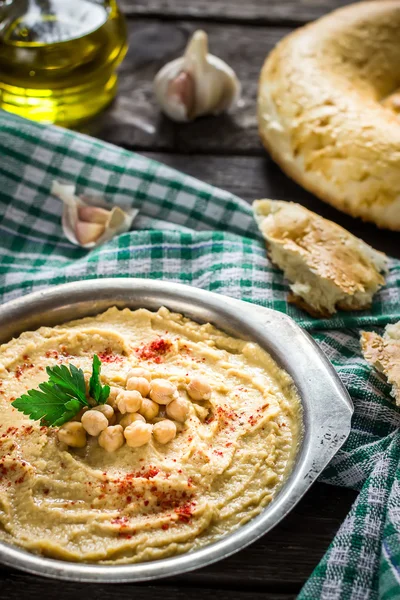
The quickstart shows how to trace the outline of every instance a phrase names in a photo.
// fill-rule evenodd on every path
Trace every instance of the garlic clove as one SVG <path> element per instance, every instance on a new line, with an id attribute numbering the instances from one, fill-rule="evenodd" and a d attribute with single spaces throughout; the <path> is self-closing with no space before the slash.
<path id="1" fill-rule="evenodd" d="M 75 194 L 75 185 L 62 184 L 57 181 L 53 181 L 51 193 L 63 201 L 62 225 L 65 236 L 72 244 L 88 249 L 96 247 L 110 240 L 117 235 L 129 231 L 133 222 L 139 211 L 135 208 L 122 208 L 118 206 L 110 207 L 101 198 L 87 197 L 80 197 Z"/>
<path id="2" fill-rule="evenodd" d="M 87 206 L 78 206 L 78 218 L 82 221 L 89 222 L 93 223 L 106 224 L 109 218 L 111 211 L 99 207 Z"/>
<path id="3" fill-rule="evenodd" d="M 123 227 L 125 219 L 125 215 L 124 211 L 120 208 L 118 207 L 114 207 L 110 213 L 107 223 L 108 228 L 116 230 L 122 227 Z"/>
<path id="4" fill-rule="evenodd" d="M 193 112 L 195 92 L 195 83 L 193 77 L 183 70 L 183 59 L 179 58 L 164 66 L 155 77 L 154 84 L 154 90 L 157 100 L 165 114 L 177 122 L 185 122 L 194 117 L 189 117 Z"/>
<path id="5" fill-rule="evenodd" d="M 77 221 L 75 227 L 75 231 L 76 237 L 79 242 L 83 246 L 92 242 L 96 242 L 104 232 L 105 228 L 104 224 L 95 223 L 91 223 L 86 221 Z"/>
<path id="6" fill-rule="evenodd" d="M 168 63 L 159 71 L 154 80 L 154 91 L 162 110 L 173 120 L 184 122 L 206 114 L 218 114 L 231 108 L 238 101 L 241 90 L 240 83 L 234 71 L 222 60 L 208 53 L 208 38 L 205 32 L 200 30 L 195 32 L 187 46 L 184 56 Z"/>
<path id="7" fill-rule="evenodd" d="M 175 78 L 168 82 L 167 93 L 168 97 L 172 100 L 171 107 L 176 106 L 177 115 L 176 120 L 186 120 L 186 118 L 190 119 L 193 113 L 195 104 L 195 94 L 193 77 L 188 73 L 182 70 Z"/>

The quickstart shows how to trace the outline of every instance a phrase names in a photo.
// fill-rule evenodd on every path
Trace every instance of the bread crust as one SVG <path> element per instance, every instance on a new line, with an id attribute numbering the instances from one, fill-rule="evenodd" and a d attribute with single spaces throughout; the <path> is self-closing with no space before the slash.
<path id="1" fill-rule="evenodd" d="M 328 318 L 332 316 L 330 312 L 326 310 L 318 310 L 309 304 L 301 297 L 297 295 L 292 292 L 288 292 L 287 301 L 308 313 L 311 316 L 315 318 Z"/>
<path id="2" fill-rule="evenodd" d="M 320 198 L 352 216 L 376 223 L 380 227 L 400 231 L 400 117 L 384 99 L 400 87 L 400 0 L 380 0 L 359 3 L 340 9 L 313 23 L 297 30 L 282 40 L 270 54 L 264 64 L 260 77 L 258 97 L 258 117 L 261 140 L 273 158 L 289 176 Z"/>
<path id="3" fill-rule="evenodd" d="M 295 203 L 269 200 L 258 200 L 253 203 L 255 217 L 261 232 L 265 239 L 271 261 L 283 270 L 291 285 L 291 292 L 287 299 L 315 317 L 330 317 L 337 309 L 348 310 L 363 310 L 370 307 L 373 295 L 385 282 L 383 274 L 387 269 L 387 257 L 350 233 L 340 226 Z"/>

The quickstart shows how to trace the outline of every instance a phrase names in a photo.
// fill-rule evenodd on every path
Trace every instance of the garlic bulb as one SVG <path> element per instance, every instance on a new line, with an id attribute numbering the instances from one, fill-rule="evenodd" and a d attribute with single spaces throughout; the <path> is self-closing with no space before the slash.
<path id="1" fill-rule="evenodd" d="M 108 207 L 102 199 L 88 197 L 82 198 L 75 195 L 75 186 L 70 184 L 62 184 L 57 181 L 53 181 L 52 194 L 59 198 L 64 204 L 62 219 L 62 225 L 65 236 L 72 243 L 88 249 L 93 248 L 111 239 L 116 235 L 129 231 L 133 221 L 138 213 L 138 209 L 130 208 L 123 209 L 117 206 Z"/>
<path id="2" fill-rule="evenodd" d="M 187 46 L 184 56 L 167 63 L 157 74 L 154 81 L 154 89 L 156 97 L 163 111 L 173 120 L 183 122 L 192 120 L 201 115 L 210 114 L 216 115 L 231 108 L 238 100 L 241 90 L 241 85 L 234 71 L 222 60 L 208 53 L 208 36 L 204 31 L 198 30 L 193 35 Z"/>

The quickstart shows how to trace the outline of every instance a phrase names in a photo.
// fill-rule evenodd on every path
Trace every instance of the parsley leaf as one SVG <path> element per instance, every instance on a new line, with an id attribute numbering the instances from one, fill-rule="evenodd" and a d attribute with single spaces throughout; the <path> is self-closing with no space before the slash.
<path id="1" fill-rule="evenodd" d="M 86 389 L 83 371 L 71 364 L 68 370 L 68 367 L 64 365 L 56 365 L 52 367 L 47 367 L 46 371 L 49 376 L 49 382 L 61 388 L 71 396 L 71 397 L 76 398 L 85 405 L 90 406 L 86 398 Z"/>
<path id="2" fill-rule="evenodd" d="M 90 379 L 89 388 L 89 393 L 92 398 L 99 404 L 105 404 L 109 396 L 110 392 L 110 388 L 108 385 L 102 386 L 100 379 L 101 366 L 101 362 L 98 356 L 94 354 L 93 360 L 92 371 L 92 375 Z"/>
<path id="3" fill-rule="evenodd" d="M 76 415 L 82 407 L 81 402 L 77 399 L 71 399 L 71 397 L 67 392 L 57 385 L 47 382 L 45 382 L 39 385 L 40 390 L 32 389 L 12 402 L 12 406 L 29 417 L 34 420 L 40 420 L 41 425 L 54 426 L 59 426 L 68 421 Z"/>
<path id="4" fill-rule="evenodd" d="M 77 399 L 73 399 L 64 404 L 66 409 L 62 415 L 51 425 L 57 427 L 58 427 L 69 421 L 81 410 L 82 406 Z"/>
<path id="5" fill-rule="evenodd" d="M 12 402 L 12 406 L 34 420 L 40 420 L 41 425 L 52 426 L 60 426 L 73 418 L 82 408 L 91 406 L 86 397 L 86 388 L 83 370 L 71 364 L 69 366 L 63 365 L 56 365 L 52 367 L 47 367 L 46 371 L 49 377 L 48 381 L 40 384 L 38 389 L 31 389 Z M 101 361 L 96 354 L 93 359 L 92 375 L 90 381 L 90 394 L 97 404 L 104 404 L 110 393 L 109 385 L 102 386 L 100 380 Z"/>

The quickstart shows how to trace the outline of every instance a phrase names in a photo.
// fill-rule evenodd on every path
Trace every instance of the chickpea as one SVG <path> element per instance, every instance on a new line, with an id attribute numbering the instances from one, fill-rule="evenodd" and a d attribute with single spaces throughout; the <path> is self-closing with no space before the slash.
<path id="1" fill-rule="evenodd" d="M 139 367 L 135 367 L 128 372 L 127 376 L 127 380 L 133 377 L 138 377 L 147 379 L 149 382 L 151 379 L 151 373 L 147 370 L 143 368 Z"/>
<path id="2" fill-rule="evenodd" d="M 98 405 L 91 409 L 100 412 L 105 415 L 109 423 L 110 424 L 114 424 L 115 420 L 115 418 L 114 409 L 108 404 L 101 404 L 103 405 Z"/>
<path id="3" fill-rule="evenodd" d="M 107 418 L 102 412 L 92 409 L 83 414 L 82 417 L 81 422 L 84 428 L 89 434 L 93 436 L 98 436 L 109 424 Z"/>
<path id="4" fill-rule="evenodd" d="M 117 406 L 119 411 L 123 414 L 127 413 L 132 413 L 136 412 L 140 409 L 142 402 L 142 395 L 137 391 L 134 390 L 130 391 L 122 391 L 118 394 L 117 399 Z"/>
<path id="5" fill-rule="evenodd" d="M 167 405 L 166 410 L 167 415 L 172 419 L 181 422 L 185 422 L 189 414 L 190 410 L 190 402 L 182 398 L 177 398 Z"/>
<path id="6" fill-rule="evenodd" d="M 167 444 L 175 438 L 176 434 L 176 425 L 171 420 L 166 419 L 161 421 L 160 421 L 153 426 L 153 435 L 156 441 L 161 444 Z"/>
<path id="7" fill-rule="evenodd" d="M 109 426 L 101 432 L 98 438 L 99 447 L 100 446 L 108 452 L 114 452 L 124 445 L 124 440 L 123 429 L 121 425 L 116 425 L 112 426 Z"/>
<path id="8" fill-rule="evenodd" d="M 153 427 L 152 425 L 140 421 L 136 421 L 124 429 L 124 436 L 126 440 L 128 446 L 133 448 L 140 447 L 146 444 L 150 441 Z"/>
<path id="9" fill-rule="evenodd" d="M 143 398 L 141 408 L 139 409 L 139 413 L 148 421 L 152 420 L 158 415 L 159 411 L 159 405 L 155 402 L 147 398 Z"/>
<path id="10" fill-rule="evenodd" d="M 150 384 L 150 392 L 149 394 L 151 399 L 161 405 L 166 405 L 176 398 L 177 394 L 177 389 L 175 385 L 169 381 L 162 379 L 153 379 Z"/>
<path id="11" fill-rule="evenodd" d="M 136 421 L 146 422 L 145 418 L 140 414 L 138 413 L 126 413 L 122 418 L 119 423 L 124 429 Z"/>
<path id="12" fill-rule="evenodd" d="M 210 400 L 212 390 L 206 378 L 202 376 L 196 376 L 192 378 L 187 386 L 187 391 L 189 395 L 192 399 L 197 401 L 206 400 Z"/>
<path id="13" fill-rule="evenodd" d="M 146 378 L 142 377 L 131 377 L 127 380 L 126 387 L 127 390 L 136 390 L 144 397 L 148 395 L 150 388 L 150 383 Z"/>
<path id="14" fill-rule="evenodd" d="M 120 387 L 111 386 L 110 388 L 110 392 L 109 396 L 107 400 L 107 404 L 109 405 L 115 410 L 117 407 L 116 401 L 118 394 L 122 391 Z"/>
<path id="15" fill-rule="evenodd" d="M 66 443 L 69 446 L 77 448 L 83 448 L 86 444 L 86 432 L 81 422 L 71 421 L 61 426 L 57 433 L 59 441 Z"/>

